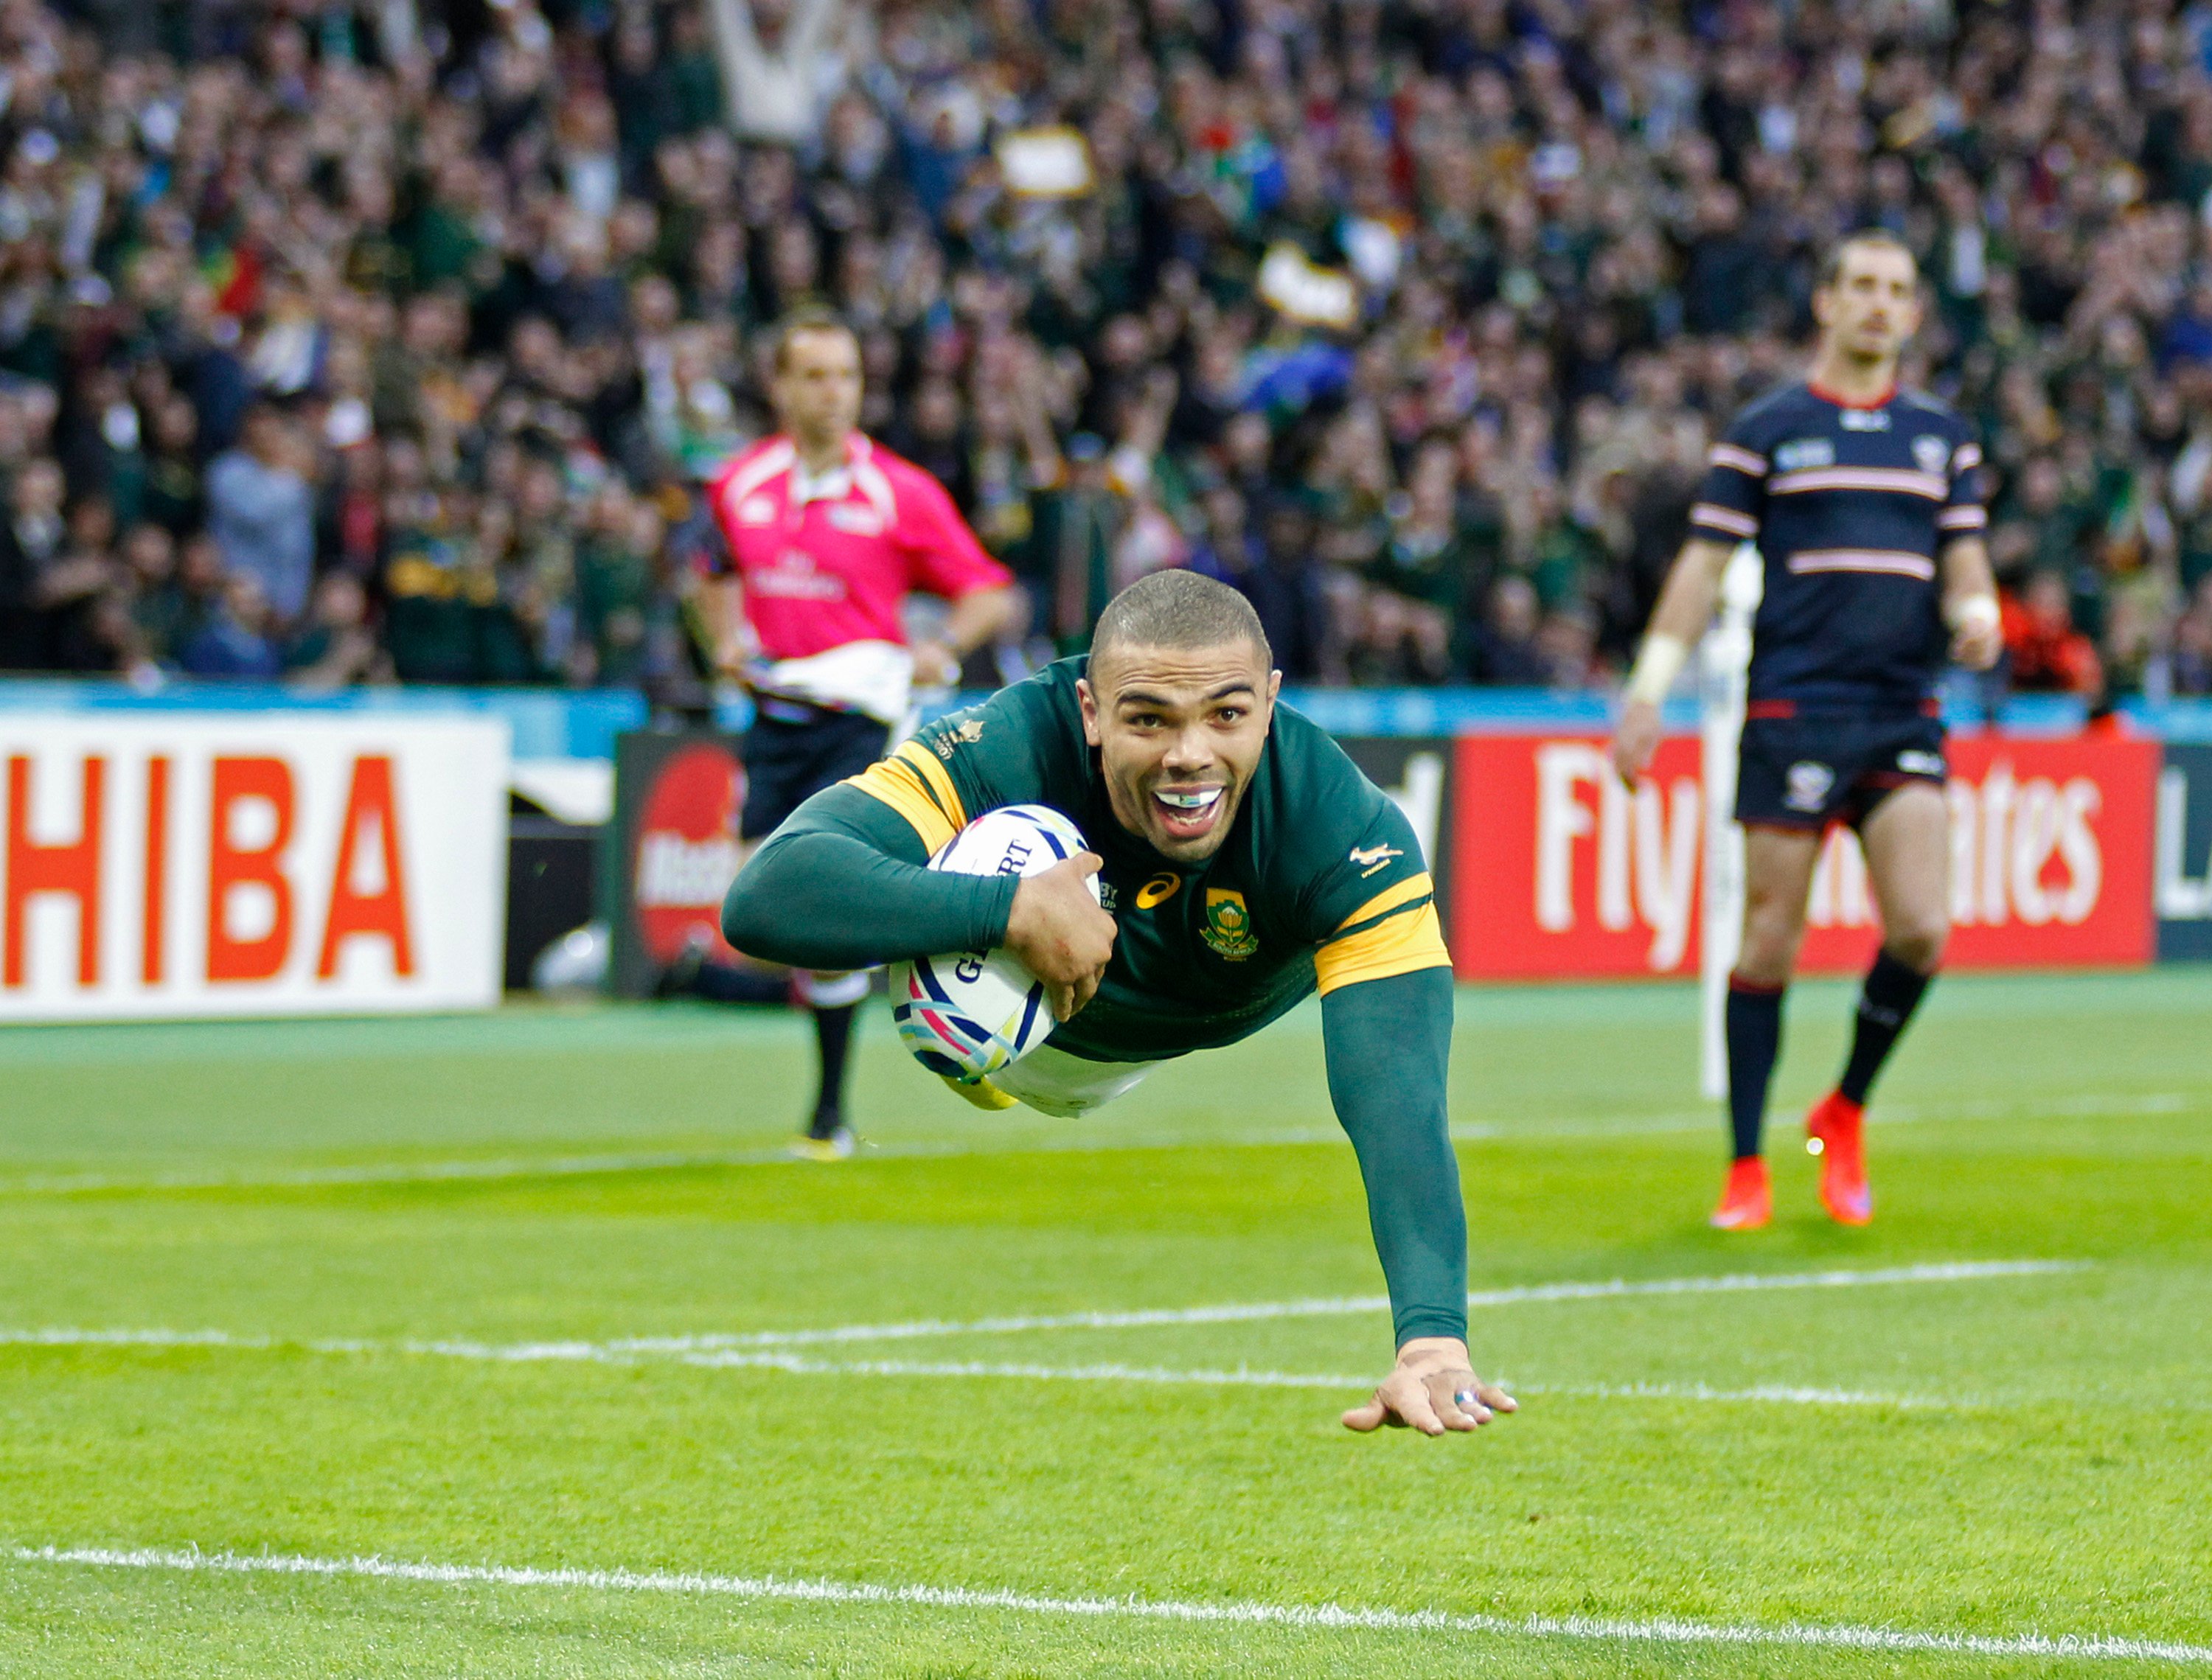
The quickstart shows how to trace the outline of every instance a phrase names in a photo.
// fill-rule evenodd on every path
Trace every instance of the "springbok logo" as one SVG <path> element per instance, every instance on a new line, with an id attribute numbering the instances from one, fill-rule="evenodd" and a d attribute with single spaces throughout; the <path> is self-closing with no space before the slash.
<path id="1" fill-rule="evenodd" d="M 1206 922 L 1200 934 L 1202 941 L 1216 954 L 1230 961 L 1243 961 L 1257 953 L 1260 943 L 1252 932 L 1250 914 L 1242 893 L 1234 889 L 1208 889 L 1206 892 Z"/>

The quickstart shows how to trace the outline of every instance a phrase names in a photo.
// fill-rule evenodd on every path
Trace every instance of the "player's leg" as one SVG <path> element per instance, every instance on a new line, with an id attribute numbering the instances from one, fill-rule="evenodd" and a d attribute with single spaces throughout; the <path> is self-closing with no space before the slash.
<path id="1" fill-rule="evenodd" d="M 747 785 L 739 824 L 741 857 L 746 857 L 813 793 L 862 771 L 883 755 L 888 743 L 888 727 L 861 714 L 836 713 L 773 699 L 763 699 L 742 743 Z M 813 1159 L 836 1160 L 851 1153 L 854 1135 L 845 1116 L 845 1097 L 854 1022 L 870 985 L 867 973 L 799 974 L 793 981 L 799 1001 L 808 1009 L 814 1030 L 818 1077 L 813 1102 L 793 1151 Z"/>
<path id="2" fill-rule="evenodd" d="M 1917 778 L 1884 794 L 1859 828 L 1884 931 L 1882 944 L 1863 983 L 1850 1051 L 1837 1089 L 1808 1115 L 1808 1145 L 1822 1155 L 1821 1198 L 1832 1216 L 1845 1223 L 1864 1223 L 1871 1216 L 1871 1198 L 1865 1172 L 1863 1134 L 1863 1107 L 1873 1083 L 1919 1004 L 1942 957 L 1948 931 L 1950 846 L 1948 804 L 1939 785 Z"/>
<path id="3" fill-rule="evenodd" d="M 871 987 L 869 972 L 835 973 L 800 973 L 794 980 L 798 995 L 811 1014 L 815 1031 L 818 1077 L 812 1109 L 798 1147 L 805 1153 L 826 1158 L 850 1154 L 854 1135 L 847 1118 L 846 1101 L 850 1051 L 859 1010 Z M 884 755 L 890 733 L 884 725 L 862 714 L 831 713 L 808 725 L 805 764 L 798 781 L 805 797 L 863 771 Z"/>
<path id="4" fill-rule="evenodd" d="M 1803 938 L 1809 886 L 1821 839 L 1817 829 L 1753 823 L 1746 828 L 1744 922 L 1741 955 L 1730 979 L 1725 1010 L 1732 1156 L 1730 1174 L 1711 1222 L 1720 1228 L 1756 1228 L 1771 1217 L 1771 1193 L 1761 1150 L 1764 1113 L 1782 1037 L 1784 1001 Z"/>

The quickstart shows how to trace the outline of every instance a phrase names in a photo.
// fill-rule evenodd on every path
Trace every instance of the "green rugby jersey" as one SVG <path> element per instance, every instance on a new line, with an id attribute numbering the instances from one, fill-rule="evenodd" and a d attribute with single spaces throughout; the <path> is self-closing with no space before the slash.
<path id="1" fill-rule="evenodd" d="M 940 873 L 919 867 L 973 816 L 1008 804 L 1043 803 L 1073 818 L 1103 859 L 1102 892 L 1120 930 L 1097 995 L 1048 1041 L 1096 1061 L 1149 1061 L 1241 1040 L 1318 988 L 1331 1101 L 1358 1155 L 1398 1339 L 1466 1335 L 1466 1225 L 1449 1131 L 1447 1089 L 1454 993 L 1428 876 L 1401 814 L 1310 720 L 1279 705 L 1256 771 L 1220 851 L 1201 866 L 1177 866 L 1120 828 L 1080 725 L 1078 661 L 1063 661 L 979 707 L 936 722 L 862 775 L 816 794 L 769 837 L 734 881 L 724 907 L 723 931 L 737 949 L 797 967 L 830 970 L 1003 943 L 1018 879 Z"/>
<path id="2" fill-rule="evenodd" d="M 1428 873 L 1405 816 L 1322 730 L 1291 707 L 1277 705 L 1261 758 L 1222 847 L 1202 864 L 1176 864 L 1114 818 L 1094 749 L 1085 743 L 1075 683 L 1085 662 L 1063 659 L 977 707 L 940 719 L 851 783 L 903 817 L 909 831 L 899 854 L 922 862 L 975 816 L 1006 804 L 1043 804 L 1073 818 L 1102 859 L 1101 900 L 1119 926 L 1113 957 L 1095 998 L 1048 1042 L 1077 1055 L 1107 1061 L 1152 1060 L 1229 1044 L 1250 1035 L 1317 989 L 1449 966 Z"/>

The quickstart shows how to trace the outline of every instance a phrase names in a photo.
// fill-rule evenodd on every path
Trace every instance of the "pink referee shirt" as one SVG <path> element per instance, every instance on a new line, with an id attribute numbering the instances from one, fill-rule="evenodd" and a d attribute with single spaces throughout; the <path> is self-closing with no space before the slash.
<path id="1" fill-rule="evenodd" d="M 905 594 L 918 590 L 951 600 L 1012 582 L 1011 573 L 983 549 L 938 481 L 916 466 L 855 433 L 844 466 L 818 476 L 807 474 L 790 439 L 774 436 L 733 458 L 710 481 L 709 497 L 743 587 L 744 610 L 765 659 L 773 662 L 805 658 L 857 642 L 906 643 L 899 608 Z"/>

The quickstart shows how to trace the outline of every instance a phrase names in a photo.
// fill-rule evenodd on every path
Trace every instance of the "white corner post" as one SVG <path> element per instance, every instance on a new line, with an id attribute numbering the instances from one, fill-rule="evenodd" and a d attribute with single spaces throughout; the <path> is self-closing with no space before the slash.
<path id="1" fill-rule="evenodd" d="M 1702 776 L 1705 810 L 1700 957 L 1701 1006 L 1700 1086 L 1705 1099 L 1723 1101 L 1729 1093 L 1724 1023 L 1728 981 L 1740 952 L 1744 895 L 1744 854 L 1742 829 L 1734 818 L 1739 742 L 1744 717 L 1753 620 L 1763 593 L 1763 567 L 1758 550 L 1748 543 L 1737 548 L 1723 573 L 1718 616 L 1700 645 L 1698 665 Z"/>

